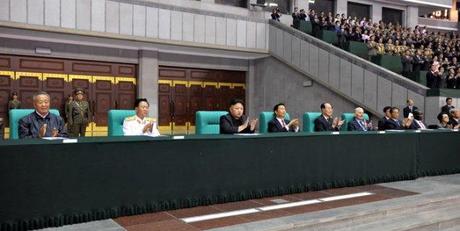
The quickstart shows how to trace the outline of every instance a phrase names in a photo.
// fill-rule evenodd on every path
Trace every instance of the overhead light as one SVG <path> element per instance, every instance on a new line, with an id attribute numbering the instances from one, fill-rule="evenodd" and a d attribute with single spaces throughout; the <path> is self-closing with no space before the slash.
<path id="1" fill-rule="evenodd" d="M 315 2 L 315 0 L 310 0 L 307 2 L 314 4 Z"/>
<path id="2" fill-rule="evenodd" d="M 269 3 L 268 6 L 271 7 L 278 7 L 278 4 L 276 3 Z"/>

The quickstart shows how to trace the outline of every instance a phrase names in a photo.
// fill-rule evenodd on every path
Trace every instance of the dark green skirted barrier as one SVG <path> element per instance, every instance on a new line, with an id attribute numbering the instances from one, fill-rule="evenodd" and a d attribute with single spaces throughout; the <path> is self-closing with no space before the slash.
<path id="1" fill-rule="evenodd" d="M 325 42 L 336 45 L 337 43 L 338 45 L 338 37 L 336 32 L 334 31 L 325 30 L 321 30 L 320 33 L 319 38 Z"/>
<path id="2" fill-rule="evenodd" d="M 422 85 L 426 86 L 427 83 L 426 78 L 426 73 L 427 75 L 428 71 L 420 71 L 416 73 L 415 74 L 415 81 L 421 84 Z"/>
<path id="3" fill-rule="evenodd" d="M 32 140 L 24 141 L 5 141 L 0 144 L 0 180 L 2 187 L 0 194 L 0 230 L 24 230 L 64 225 L 129 215 L 250 199 L 338 187 L 362 185 L 417 178 L 417 168 L 424 174 L 439 171 L 455 172 L 460 164 L 460 159 L 439 161 L 437 165 L 427 165 L 424 161 L 432 161 L 439 156 L 419 153 L 420 133 L 409 132 L 380 134 L 376 133 L 345 133 L 333 136 L 329 133 L 272 134 L 252 136 L 187 136 L 183 139 L 138 137 L 83 138 L 74 144 L 63 144 L 58 141 Z M 445 150 L 451 156 L 456 151 L 455 140 L 446 138 L 451 133 L 425 133 L 427 140 L 432 139 L 436 151 Z"/>
<path id="4" fill-rule="evenodd" d="M 398 55 L 375 55 L 377 56 L 372 56 L 372 62 L 387 69 L 396 73 L 401 74 L 402 72 L 402 61 L 400 56 Z"/>
<path id="5" fill-rule="evenodd" d="M 368 48 L 366 44 L 362 42 L 353 41 L 349 41 L 346 50 L 353 54 L 354 54 L 362 58 L 367 60 L 369 57 L 368 52 L 369 52 Z"/>
<path id="6" fill-rule="evenodd" d="M 453 89 L 441 88 L 439 89 L 431 89 L 427 91 L 427 96 L 440 96 L 451 97 L 460 98 L 460 89 Z"/>
<path id="7" fill-rule="evenodd" d="M 302 20 L 300 22 L 300 28 L 299 26 L 300 31 L 302 31 L 303 32 L 311 35 L 312 33 L 312 25 L 310 21 L 306 21 Z"/>
<path id="8" fill-rule="evenodd" d="M 440 132 L 435 135 L 428 133 L 420 133 L 420 145 L 417 157 L 417 169 L 419 176 L 429 176 L 445 174 L 451 174 L 460 172 L 460 153 L 458 146 L 460 138 L 460 132 L 452 133 Z"/>

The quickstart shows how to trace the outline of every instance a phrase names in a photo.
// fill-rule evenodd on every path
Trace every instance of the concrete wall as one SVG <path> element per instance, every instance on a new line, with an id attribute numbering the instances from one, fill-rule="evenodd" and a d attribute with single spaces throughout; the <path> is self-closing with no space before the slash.
<path id="1" fill-rule="evenodd" d="M 337 94 L 333 91 L 314 81 L 311 86 L 304 86 L 304 83 L 309 83 L 313 81 L 302 73 L 295 70 L 289 66 L 272 57 L 260 59 L 254 61 L 254 80 L 252 80 L 255 87 L 253 92 L 249 96 L 252 100 L 252 104 L 249 109 L 251 117 L 258 117 L 259 113 L 263 111 L 272 111 L 274 105 L 281 102 L 285 103 L 291 118 L 298 118 L 302 119 L 303 114 L 308 111 L 320 111 L 320 104 L 324 102 L 331 102 L 334 107 L 334 115 L 340 117 L 342 112 L 352 112 L 356 105 L 345 98 Z"/>
<path id="2" fill-rule="evenodd" d="M 88 33 L 100 36 L 121 36 L 127 39 L 148 39 L 159 42 L 167 42 L 188 45 L 200 44 L 231 49 L 238 49 L 267 50 L 267 22 L 262 14 L 255 14 L 245 9 L 208 3 L 202 3 L 194 1 L 168 1 L 160 0 L 156 1 L 138 0 L 134 1 L 130 0 L 0 0 L 0 25 L 56 31 L 67 33 Z"/>

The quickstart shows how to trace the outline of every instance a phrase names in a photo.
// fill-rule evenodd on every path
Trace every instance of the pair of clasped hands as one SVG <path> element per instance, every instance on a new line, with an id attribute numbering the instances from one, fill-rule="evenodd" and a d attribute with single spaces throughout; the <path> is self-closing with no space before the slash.
<path id="1" fill-rule="evenodd" d="M 47 129 L 47 125 L 46 123 L 42 125 L 39 130 L 39 136 L 40 138 L 45 137 Z M 55 128 L 53 128 L 51 132 L 51 137 L 57 137 L 58 135 L 58 130 Z"/>

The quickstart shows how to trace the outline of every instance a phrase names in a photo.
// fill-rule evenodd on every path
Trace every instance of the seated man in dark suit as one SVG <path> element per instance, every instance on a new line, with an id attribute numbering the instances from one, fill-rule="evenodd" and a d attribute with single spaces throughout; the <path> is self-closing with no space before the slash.
<path id="1" fill-rule="evenodd" d="M 378 121 L 378 130 L 381 131 L 385 130 L 384 125 L 386 121 L 386 120 L 390 119 L 391 116 L 390 111 L 392 107 L 390 106 L 385 106 L 383 109 L 384 114 L 385 116 L 381 119 Z"/>
<path id="2" fill-rule="evenodd" d="M 423 118 L 423 113 L 417 110 L 413 112 L 413 118 L 414 116 L 413 122 L 410 127 L 409 129 L 417 130 L 421 129 L 419 130 L 427 129 L 427 126 L 422 122 Z"/>
<path id="3" fill-rule="evenodd" d="M 250 121 L 244 114 L 243 116 L 244 110 L 244 103 L 240 100 L 236 99 L 231 101 L 229 111 L 229 113 L 220 117 L 220 134 L 225 134 L 248 133 L 254 133 L 256 125 L 258 120 L 254 119 Z"/>
<path id="4" fill-rule="evenodd" d="M 355 114 L 355 116 L 353 120 L 348 123 L 348 131 L 371 131 L 373 130 L 372 123 L 364 119 L 364 109 L 360 107 L 357 107 L 354 112 Z"/>
<path id="5" fill-rule="evenodd" d="M 296 118 L 290 121 L 285 118 L 286 111 L 285 106 L 283 103 L 278 103 L 280 104 L 275 105 L 273 111 L 274 109 L 274 117 L 272 120 L 268 122 L 268 132 L 298 132 L 299 130 L 299 120 Z"/>
<path id="6" fill-rule="evenodd" d="M 447 97 L 446 100 L 446 105 L 445 105 L 441 108 L 441 112 L 449 114 L 451 109 L 455 108 L 456 107 L 452 106 L 453 101 L 451 97 Z"/>
<path id="7" fill-rule="evenodd" d="M 340 127 L 343 125 L 344 121 L 340 120 L 336 117 L 332 119 L 333 112 L 333 108 L 331 104 L 329 103 L 324 103 L 322 104 L 321 105 L 321 112 L 322 112 L 321 116 L 317 118 L 314 122 L 315 128 L 314 126 L 314 131 L 339 131 Z"/>
<path id="8" fill-rule="evenodd" d="M 39 92 L 33 95 L 33 103 L 35 111 L 28 115 L 22 118 L 18 121 L 19 129 L 19 139 L 28 138 L 57 137 L 66 137 L 68 136 L 64 126 L 64 120 L 59 116 L 53 114 L 49 112 L 50 106 L 50 96 L 45 92 Z"/>
<path id="9" fill-rule="evenodd" d="M 454 108 L 450 110 L 450 124 L 451 124 L 453 129 L 458 129 L 460 126 L 460 109 L 456 109 Z"/>
<path id="10" fill-rule="evenodd" d="M 412 99 L 408 99 L 407 102 L 407 108 L 406 106 L 403 110 L 403 114 L 404 118 L 408 118 L 410 113 L 414 113 L 413 112 L 418 110 L 419 109 L 415 106 L 414 105 L 414 100 Z"/>
<path id="11" fill-rule="evenodd" d="M 385 121 L 384 126 L 385 130 L 401 130 L 409 128 L 412 124 L 413 120 L 411 118 L 407 118 L 403 121 L 399 120 L 399 108 L 395 107 L 392 107 L 390 110 L 391 118 Z"/>

